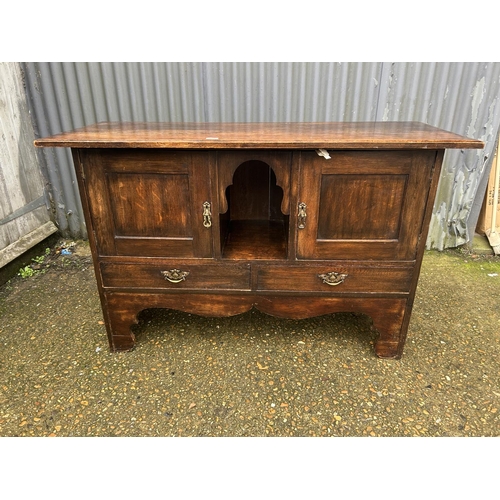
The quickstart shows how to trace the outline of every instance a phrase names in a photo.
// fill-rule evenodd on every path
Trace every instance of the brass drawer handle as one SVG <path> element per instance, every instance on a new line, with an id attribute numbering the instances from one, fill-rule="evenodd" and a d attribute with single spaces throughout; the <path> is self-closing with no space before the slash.
<path id="1" fill-rule="evenodd" d="M 301 202 L 298 206 L 298 228 L 300 229 L 304 229 L 305 227 L 307 214 L 306 211 L 307 206 L 305 203 Z"/>
<path id="2" fill-rule="evenodd" d="M 211 204 L 207 201 L 203 203 L 203 224 L 205 228 L 210 228 L 212 224 L 211 213 Z"/>
<path id="3" fill-rule="evenodd" d="M 318 276 L 322 281 L 324 283 L 331 286 L 336 286 L 342 284 L 344 281 L 348 276 L 348 274 L 344 274 L 335 272 L 328 272 L 330 273 L 320 274 Z"/>
<path id="4" fill-rule="evenodd" d="M 173 283 L 178 283 L 185 280 L 185 279 L 189 274 L 189 272 L 176 269 L 170 269 L 172 270 L 165 271 L 161 271 L 161 273 L 164 277 L 164 279 L 169 281 Z"/>

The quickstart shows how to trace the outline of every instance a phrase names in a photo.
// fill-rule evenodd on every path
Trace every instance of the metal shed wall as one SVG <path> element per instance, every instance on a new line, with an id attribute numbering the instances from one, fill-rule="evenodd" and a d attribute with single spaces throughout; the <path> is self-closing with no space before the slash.
<path id="1" fill-rule="evenodd" d="M 23 63 L 28 94 L 30 98 L 36 136 L 45 136 L 104 120 L 115 121 L 137 120 L 146 121 L 387 121 L 420 121 L 486 142 L 485 150 L 449 151 L 446 156 L 427 244 L 428 248 L 441 249 L 467 243 L 475 227 L 485 189 L 495 141 L 500 125 L 500 63 L 315 63 L 311 62 L 249 63 L 210 62 L 190 63 L 68 63 Z M 86 237 L 86 232 L 69 150 L 45 150 L 48 176 L 52 187 L 54 216 L 63 234 L 74 237 Z"/>

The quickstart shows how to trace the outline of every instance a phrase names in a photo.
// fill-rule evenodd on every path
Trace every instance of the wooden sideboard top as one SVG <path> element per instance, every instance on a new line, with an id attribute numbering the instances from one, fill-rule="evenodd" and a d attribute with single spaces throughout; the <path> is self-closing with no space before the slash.
<path id="1" fill-rule="evenodd" d="M 409 149 L 484 148 L 484 143 L 478 140 L 469 138 L 418 122 L 296 122 L 278 123 L 274 122 L 258 123 L 202 123 L 103 122 L 45 138 L 35 140 L 36 147 L 106 148 L 179 148 L 212 149 L 313 149 L 321 148 L 332 149 Z"/>

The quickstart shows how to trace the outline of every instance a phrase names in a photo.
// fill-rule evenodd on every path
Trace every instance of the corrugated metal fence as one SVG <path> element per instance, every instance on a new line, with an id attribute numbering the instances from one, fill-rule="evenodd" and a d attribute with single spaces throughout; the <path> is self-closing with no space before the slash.
<path id="1" fill-rule="evenodd" d="M 45 136 L 100 121 L 319 121 L 420 121 L 487 142 L 483 151 L 449 151 L 446 155 L 427 246 L 439 249 L 457 246 L 468 241 L 476 224 L 491 162 L 492 153 L 500 124 L 500 63 L 224 63 L 205 62 L 201 63 L 23 63 L 28 94 L 30 98 L 37 136 Z M 45 150 L 47 170 L 52 189 L 54 215 L 63 234 L 77 238 L 86 235 L 79 198 L 68 150 Z"/>

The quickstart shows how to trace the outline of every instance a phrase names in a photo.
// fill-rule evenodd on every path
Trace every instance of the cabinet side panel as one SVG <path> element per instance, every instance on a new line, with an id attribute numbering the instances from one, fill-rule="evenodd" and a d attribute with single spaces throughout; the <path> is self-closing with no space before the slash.
<path id="1" fill-rule="evenodd" d="M 402 224 L 399 238 L 398 253 L 397 257 L 402 259 L 407 258 L 416 258 L 418 247 L 419 239 L 423 231 L 427 234 L 427 228 L 428 224 L 424 217 L 429 203 L 431 203 L 430 209 L 432 210 L 432 205 L 434 196 L 430 196 L 431 184 L 436 158 L 436 150 L 430 150 L 428 151 L 413 151 L 411 155 L 411 174 L 406 193 L 402 214 Z"/>
<path id="2" fill-rule="evenodd" d="M 107 188 L 105 166 L 102 161 L 100 150 L 80 150 L 80 156 L 87 190 L 89 211 L 95 233 L 97 251 L 101 255 L 112 255 L 116 253 L 114 237 L 115 230 L 112 217 L 112 210 Z"/>

